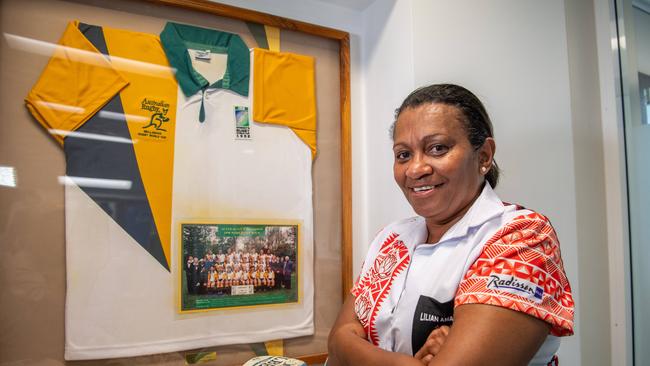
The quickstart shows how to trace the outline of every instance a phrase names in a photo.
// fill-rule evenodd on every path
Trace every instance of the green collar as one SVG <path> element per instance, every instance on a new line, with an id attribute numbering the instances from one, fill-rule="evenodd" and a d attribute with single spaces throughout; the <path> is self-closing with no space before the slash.
<path id="1" fill-rule="evenodd" d="M 249 49 L 238 35 L 215 30 L 169 22 L 165 26 L 160 36 L 162 45 L 171 66 L 176 69 L 176 78 L 185 96 L 190 96 L 207 87 L 213 87 L 231 90 L 243 96 L 248 96 L 249 86 L 250 60 Z M 193 68 L 187 48 L 208 49 L 213 52 L 220 53 L 227 53 L 228 58 L 226 71 L 223 78 L 210 85 L 208 81 Z"/>

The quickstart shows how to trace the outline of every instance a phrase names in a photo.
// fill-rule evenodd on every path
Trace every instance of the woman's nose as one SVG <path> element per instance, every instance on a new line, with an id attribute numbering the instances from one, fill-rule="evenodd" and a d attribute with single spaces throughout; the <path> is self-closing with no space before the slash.
<path id="1" fill-rule="evenodd" d="M 410 162 L 406 172 L 407 177 L 411 179 L 419 179 L 424 176 L 431 174 L 433 170 L 432 166 L 425 161 L 422 157 L 416 155 Z"/>

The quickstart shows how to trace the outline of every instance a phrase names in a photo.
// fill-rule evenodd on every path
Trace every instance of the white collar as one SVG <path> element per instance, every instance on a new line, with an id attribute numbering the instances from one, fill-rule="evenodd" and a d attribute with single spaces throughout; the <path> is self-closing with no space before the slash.
<path id="1" fill-rule="evenodd" d="M 503 203 L 491 187 L 489 183 L 486 182 L 481 193 L 464 216 L 449 229 L 442 237 L 438 243 L 467 235 L 470 228 L 478 227 L 493 218 L 501 215 L 505 210 Z"/>

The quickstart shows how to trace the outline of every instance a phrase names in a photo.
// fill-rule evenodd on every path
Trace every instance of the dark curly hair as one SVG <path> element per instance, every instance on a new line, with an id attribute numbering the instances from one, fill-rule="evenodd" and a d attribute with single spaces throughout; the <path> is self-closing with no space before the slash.
<path id="1" fill-rule="evenodd" d="M 493 137 L 493 126 L 485 108 L 481 101 L 471 92 L 464 87 L 452 84 L 435 84 L 419 88 L 410 93 L 402 103 L 400 107 L 395 110 L 395 119 L 390 129 L 390 134 L 393 139 L 394 137 L 395 124 L 400 114 L 405 110 L 409 108 L 413 108 L 430 103 L 440 103 L 456 107 L 464 116 L 464 126 L 467 133 L 468 140 L 475 149 L 479 149 L 488 137 Z M 500 170 L 494 158 L 490 169 L 486 175 L 486 179 L 493 188 L 497 186 Z"/>

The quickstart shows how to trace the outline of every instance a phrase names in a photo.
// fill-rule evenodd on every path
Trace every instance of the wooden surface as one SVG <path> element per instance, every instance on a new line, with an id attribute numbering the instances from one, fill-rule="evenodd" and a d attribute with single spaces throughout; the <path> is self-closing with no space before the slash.
<path id="1" fill-rule="evenodd" d="M 344 301 L 351 288 L 353 279 L 352 250 L 352 179 L 351 172 L 352 168 L 351 157 L 351 138 L 350 67 L 349 36 L 347 35 L 339 41 L 340 47 L 340 93 L 341 115 L 341 191 L 343 203 L 342 204 L 342 245 L 341 249 L 342 257 L 342 301 Z"/>
<path id="2" fill-rule="evenodd" d="M 319 354 L 304 356 L 297 358 L 305 362 L 309 365 L 320 364 L 324 364 L 327 359 L 327 354 L 323 353 L 325 354 Z"/>

